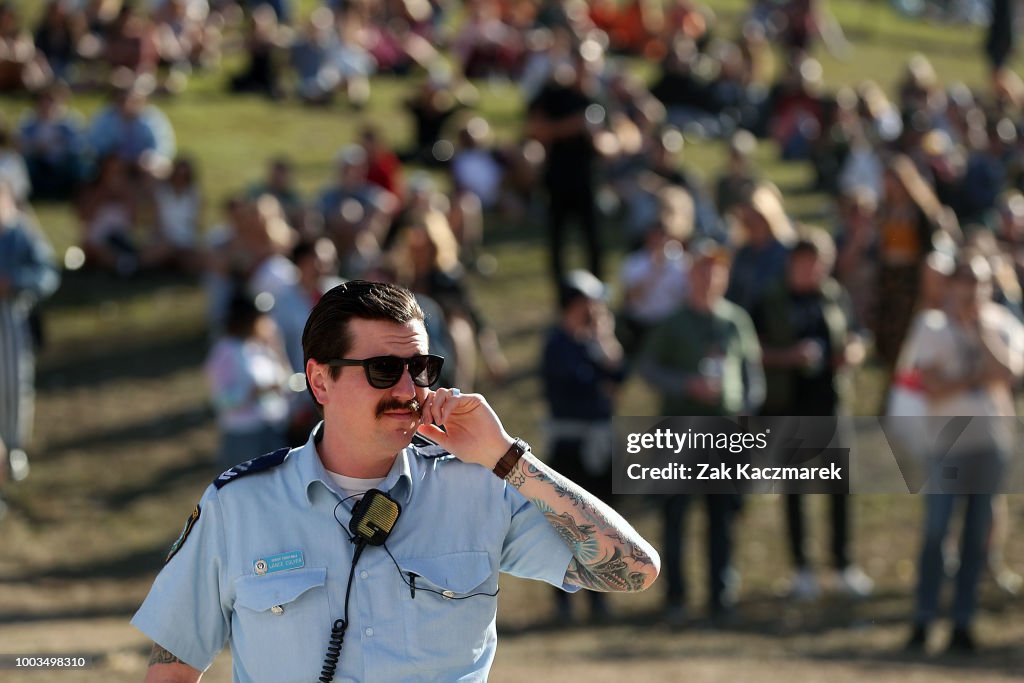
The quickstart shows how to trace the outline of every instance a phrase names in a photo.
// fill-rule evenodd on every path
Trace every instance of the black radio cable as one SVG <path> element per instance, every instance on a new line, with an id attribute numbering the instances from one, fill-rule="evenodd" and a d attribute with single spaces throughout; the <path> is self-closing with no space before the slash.
<path id="1" fill-rule="evenodd" d="M 352 542 L 356 544 L 356 549 L 354 553 L 347 584 L 344 606 L 344 615 L 342 619 L 338 619 L 333 622 L 330 639 L 318 683 L 332 683 L 339 662 L 345 634 L 349 619 L 348 614 L 349 600 L 357 563 L 366 545 L 365 539 L 356 540 L 339 522 L 340 526 Z M 334 510 L 334 516 L 337 521 L 337 509 L 346 501 L 359 495 L 355 494 L 339 501 Z"/>
<path id="2" fill-rule="evenodd" d="M 344 615 L 342 619 L 335 620 L 332 627 L 330 640 L 319 680 L 319 683 L 332 683 L 340 658 L 345 632 L 347 628 L 349 619 L 349 601 L 357 562 L 366 546 L 365 540 L 360 539 L 357 543 L 349 573 L 345 597 Z"/>

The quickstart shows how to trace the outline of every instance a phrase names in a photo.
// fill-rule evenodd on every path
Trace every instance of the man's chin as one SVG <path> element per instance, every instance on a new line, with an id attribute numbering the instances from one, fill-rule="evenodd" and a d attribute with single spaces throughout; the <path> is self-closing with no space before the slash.
<path id="1" fill-rule="evenodd" d="M 401 442 L 398 448 L 403 448 L 408 445 L 411 441 L 419 425 L 420 416 L 414 412 L 409 412 L 405 413 L 384 413 L 378 419 L 380 426 L 392 435 L 396 443 Z"/>

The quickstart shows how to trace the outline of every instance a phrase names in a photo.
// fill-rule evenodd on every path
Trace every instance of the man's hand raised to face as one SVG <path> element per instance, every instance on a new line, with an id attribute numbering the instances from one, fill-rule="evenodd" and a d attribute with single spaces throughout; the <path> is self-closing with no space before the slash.
<path id="1" fill-rule="evenodd" d="M 481 394 L 463 394 L 456 389 L 442 388 L 428 393 L 423 404 L 421 422 L 417 432 L 434 441 L 464 462 L 475 463 L 492 469 L 515 440 L 504 429 L 498 417 Z M 444 426 L 443 431 L 437 425 Z"/>

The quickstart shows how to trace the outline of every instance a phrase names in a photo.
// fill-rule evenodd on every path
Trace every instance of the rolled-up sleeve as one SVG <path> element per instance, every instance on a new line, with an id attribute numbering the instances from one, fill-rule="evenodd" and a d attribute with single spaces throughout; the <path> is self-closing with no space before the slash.
<path id="1" fill-rule="evenodd" d="M 573 555 L 569 547 L 547 520 L 543 512 L 516 489 L 506 483 L 505 490 L 505 501 L 511 511 L 511 522 L 503 544 L 501 559 L 501 571 L 522 578 L 540 580 L 570 592 L 575 592 L 579 587 L 565 583 L 564 578 Z"/>

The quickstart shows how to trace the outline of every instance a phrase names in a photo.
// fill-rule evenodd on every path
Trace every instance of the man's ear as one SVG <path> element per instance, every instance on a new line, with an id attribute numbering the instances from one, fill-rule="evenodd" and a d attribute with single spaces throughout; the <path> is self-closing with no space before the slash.
<path id="1" fill-rule="evenodd" d="M 306 376 L 309 387 L 317 401 L 321 404 L 327 404 L 328 392 L 327 385 L 330 378 L 329 374 L 330 370 L 329 366 L 319 363 L 313 359 L 308 359 L 306 366 Z"/>

